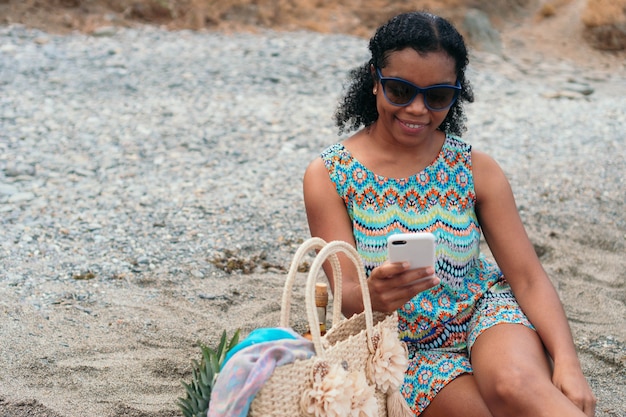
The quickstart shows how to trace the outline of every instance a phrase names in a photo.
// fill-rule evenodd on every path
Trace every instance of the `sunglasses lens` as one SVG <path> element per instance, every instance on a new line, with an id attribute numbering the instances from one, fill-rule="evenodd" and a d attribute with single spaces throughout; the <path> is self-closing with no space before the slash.
<path id="1" fill-rule="evenodd" d="M 435 110 L 448 108 L 452 103 L 456 97 L 458 91 L 453 88 L 441 87 L 437 87 L 429 89 L 425 92 L 425 99 L 426 103 L 431 109 Z"/>
<path id="2" fill-rule="evenodd" d="M 399 105 L 404 105 L 409 103 L 413 99 L 416 94 L 416 88 L 410 84 L 403 82 L 399 80 L 386 80 L 383 85 L 384 90 L 387 100 L 394 104 Z"/>
<path id="3" fill-rule="evenodd" d="M 452 105 L 458 96 L 459 90 L 451 86 L 434 86 L 419 90 L 412 84 L 399 79 L 389 79 L 383 79 L 382 84 L 385 96 L 390 103 L 399 106 L 406 106 L 412 102 L 419 92 L 423 93 L 426 106 L 431 110 L 438 111 L 447 109 Z"/>

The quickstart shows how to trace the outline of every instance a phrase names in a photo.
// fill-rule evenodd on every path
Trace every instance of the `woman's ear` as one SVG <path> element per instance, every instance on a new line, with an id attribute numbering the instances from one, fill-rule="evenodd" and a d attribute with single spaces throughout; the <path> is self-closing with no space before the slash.
<path id="1" fill-rule="evenodd" d="M 370 64 L 370 72 L 373 82 L 374 85 L 373 90 L 373 94 L 375 95 L 377 94 L 378 86 L 378 79 L 376 70 L 373 64 Z"/>

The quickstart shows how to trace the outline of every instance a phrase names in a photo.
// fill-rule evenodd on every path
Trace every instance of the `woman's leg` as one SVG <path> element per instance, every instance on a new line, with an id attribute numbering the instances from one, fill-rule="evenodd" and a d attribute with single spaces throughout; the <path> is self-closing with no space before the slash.
<path id="1" fill-rule="evenodd" d="M 551 416 L 585 417 L 584 413 L 579 409 L 559 390 L 552 384 L 550 364 L 537 333 L 525 326 L 517 324 L 500 324 L 487 329 L 478 336 L 471 350 L 471 359 L 475 380 L 482 397 L 495 417 L 522 416 L 542 417 L 540 416 Z"/>
<path id="2" fill-rule="evenodd" d="M 429 405 L 425 408 L 420 417 L 492 417 L 479 392 L 474 376 L 470 374 L 463 374 L 456 378 L 447 385 L 437 394 Z"/>

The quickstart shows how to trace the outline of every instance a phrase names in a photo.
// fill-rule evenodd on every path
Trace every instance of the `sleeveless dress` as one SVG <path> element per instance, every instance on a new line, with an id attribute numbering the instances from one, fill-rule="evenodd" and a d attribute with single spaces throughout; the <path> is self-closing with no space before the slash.
<path id="1" fill-rule="evenodd" d="M 533 327 L 521 311 L 501 271 L 481 254 L 479 248 L 481 232 L 475 211 L 476 200 L 472 171 L 471 146 L 455 136 L 447 135 L 439 154 L 433 162 L 423 170 L 408 178 L 387 178 L 375 174 L 355 159 L 341 143 L 334 144 L 323 151 L 321 156 L 338 193 L 343 199 L 351 220 L 357 249 L 363 260 L 367 275 L 387 259 L 387 238 L 390 234 L 413 232 L 430 232 L 436 236 L 436 260 L 435 271 L 441 282 L 438 286 L 418 294 L 398 310 L 400 338 L 408 345 L 410 363 L 401 391 L 414 413 L 418 416 L 445 385 L 461 374 L 472 372 L 469 356 L 472 344 L 481 332 L 498 323 L 518 323 Z"/>

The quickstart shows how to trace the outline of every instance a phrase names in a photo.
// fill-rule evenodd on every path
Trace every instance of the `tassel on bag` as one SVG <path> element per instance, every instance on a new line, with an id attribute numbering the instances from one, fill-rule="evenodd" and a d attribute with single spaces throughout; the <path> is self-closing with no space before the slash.
<path id="1" fill-rule="evenodd" d="M 387 392 L 387 409 L 388 417 L 414 417 L 415 415 L 406 402 L 403 396 L 399 390 L 395 390 L 392 392 Z"/>

